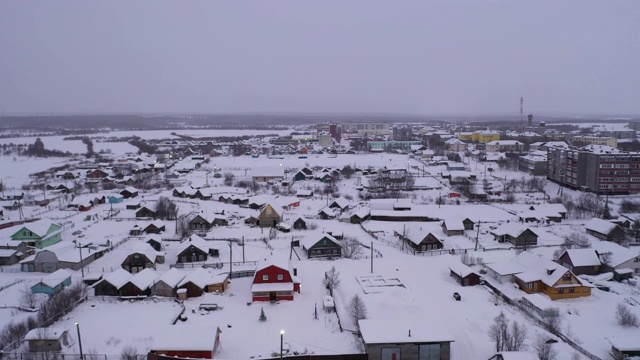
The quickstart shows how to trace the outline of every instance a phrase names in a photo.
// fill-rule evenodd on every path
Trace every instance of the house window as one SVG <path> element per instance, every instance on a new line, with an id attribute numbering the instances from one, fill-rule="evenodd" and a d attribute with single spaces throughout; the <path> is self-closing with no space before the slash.
<path id="1" fill-rule="evenodd" d="M 381 351 L 381 360 L 401 360 L 400 348 L 396 347 L 392 348 L 382 348 Z"/>
<path id="2" fill-rule="evenodd" d="M 564 294 L 564 288 L 559 288 L 558 290 L 558 294 Z"/>
<path id="3" fill-rule="evenodd" d="M 634 263 L 636 263 L 640 262 L 640 256 L 639 258 L 635 258 L 634 261 Z"/>
<path id="4" fill-rule="evenodd" d="M 337 249 L 333 249 L 332 252 L 332 253 L 337 255 L 338 254 L 338 250 Z"/>
<path id="5" fill-rule="evenodd" d="M 569 293 L 575 293 L 575 288 L 571 287 L 570 289 L 569 287 Z"/>
<path id="6" fill-rule="evenodd" d="M 422 245 L 421 247 L 422 251 L 425 251 L 426 249 L 426 245 Z"/>
<path id="7" fill-rule="evenodd" d="M 279 274 L 278 273 L 277 278 L 278 281 L 282 281 L 284 279 L 283 274 Z"/>
<path id="8" fill-rule="evenodd" d="M 420 345 L 419 348 L 419 359 L 422 360 L 438 360 L 441 358 L 440 351 L 440 344 L 426 344 L 424 345 Z"/>
<path id="9" fill-rule="evenodd" d="M 562 278 L 563 281 L 570 281 L 571 279 L 571 275 L 569 273 L 565 273 Z"/>
<path id="10" fill-rule="evenodd" d="M 266 275 L 266 274 L 262 276 L 262 280 L 264 281 L 268 281 L 269 279 L 269 275 Z"/>
<path id="11" fill-rule="evenodd" d="M 431 250 L 432 249 L 432 245 L 427 245 L 427 250 Z"/>

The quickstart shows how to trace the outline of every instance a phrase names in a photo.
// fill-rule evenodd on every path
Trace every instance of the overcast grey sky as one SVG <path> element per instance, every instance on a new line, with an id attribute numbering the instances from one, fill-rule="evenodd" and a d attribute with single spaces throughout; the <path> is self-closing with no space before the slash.
<path id="1" fill-rule="evenodd" d="M 276 1 L 25 1 L 1 0 L 0 5 L 0 106 L 8 113 L 186 113 L 281 112 L 448 114 L 518 114 L 520 96 L 525 96 L 525 112 L 537 114 L 640 114 L 640 0 L 595 1 L 591 0 L 395 1 Z"/>

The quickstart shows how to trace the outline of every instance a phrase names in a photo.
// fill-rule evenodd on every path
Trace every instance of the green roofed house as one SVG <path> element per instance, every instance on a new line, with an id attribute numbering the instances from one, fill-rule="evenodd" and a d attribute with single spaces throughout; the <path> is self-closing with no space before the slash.
<path id="1" fill-rule="evenodd" d="M 11 236 L 11 240 L 24 242 L 29 246 L 33 246 L 41 249 L 57 243 L 61 241 L 61 236 L 63 229 L 61 225 L 54 223 L 48 219 L 43 219 L 30 223 L 26 223 L 15 233 Z"/>

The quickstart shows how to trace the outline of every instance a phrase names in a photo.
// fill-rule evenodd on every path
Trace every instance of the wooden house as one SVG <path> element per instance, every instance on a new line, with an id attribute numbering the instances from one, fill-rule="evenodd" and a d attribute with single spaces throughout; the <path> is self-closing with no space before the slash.
<path id="1" fill-rule="evenodd" d="M 335 258 L 341 258 L 342 248 L 339 241 L 334 237 L 326 233 L 321 233 L 315 232 L 305 237 L 300 243 L 303 249 L 306 253 L 309 259 L 318 258 L 326 258 L 330 259 Z"/>
<path id="2" fill-rule="evenodd" d="M 60 269 L 44 277 L 37 283 L 31 287 L 32 293 L 41 293 L 49 295 L 53 295 L 61 291 L 65 288 L 71 285 L 71 277 L 72 273 L 68 270 L 64 269 Z"/>
<path id="3" fill-rule="evenodd" d="M 341 196 L 330 203 L 329 208 L 336 209 L 341 210 L 339 211 L 344 211 L 348 209 L 350 205 L 350 201 L 345 198 Z"/>
<path id="4" fill-rule="evenodd" d="M 177 288 L 180 283 L 186 276 L 187 272 L 176 268 L 172 268 L 160 276 L 156 280 L 151 289 L 151 293 L 156 296 L 167 297 L 175 297 Z"/>
<path id="5" fill-rule="evenodd" d="M 429 251 L 442 249 L 444 245 L 443 241 L 438 233 L 437 222 L 435 225 L 431 224 L 410 223 L 405 225 L 403 230 L 399 232 L 397 230 L 395 233 L 405 244 L 413 249 L 414 253 L 420 251 Z"/>
<path id="6" fill-rule="evenodd" d="M 502 225 L 490 232 L 498 242 L 509 242 L 517 246 L 528 246 L 537 245 L 537 241 L 538 235 L 535 233 L 528 227 L 519 223 L 511 222 Z"/>
<path id="7" fill-rule="evenodd" d="M 298 230 L 307 230 L 307 223 L 305 219 L 301 217 L 298 217 L 293 223 L 293 229 Z"/>
<path id="8" fill-rule="evenodd" d="M 165 224 L 161 221 L 152 221 L 145 226 L 143 230 L 145 234 L 159 234 L 163 233 L 166 229 Z"/>
<path id="9" fill-rule="evenodd" d="M 462 221 L 458 219 L 448 219 L 443 221 L 441 226 L 443 231 L 447 236 L 462 235 L 464 234 L 465 228 L 465 227 Z"/>
<path id="10" fill-rule="evenodd" d="M 623 241 L 626 235 L 624 230 L 618 225 L 612 222 L 598 218 L 594 218 L 585 225 L 586 233 L 606 241 L 611 241 L 618 242 Z"/>
<path id="11" fill-rule="evenodd" d="M 26 258 L 20 262 L 22 272 L 39 272 L 52 273 L 59 269 L 65 269 L 78 270 L 104 255 L 109 249 L 110 244 L 85 246 L 81 251 L 74 245 L 69 245 L 61 243 L 46 249 L 38 251 L 33 255 Z"/>
<path id="12" fill-rule="evenodd" d="M 144 242 L 150 245 L 155 251 L 159 252 L 164 249 L 163 248 L 162 240 L 160 237 L 154 236 L 149 236 L 145 237 Z"/>
<path id="13" fill-rule="evenodd" d="M 323 219 L 321 220 L 335 219 L 338 215 L 338 214 L 335 209 L 329 208 L 330 207 L 325 207 L 318 212 L 318 218 Z"/>
<path id="14" fill-rule="evenodd" d="M 154 218 L 156 215 L 154 211 L 145 206 L 136 211 L 135 215 L 137 219 L 138 218 Z"/>
<path id="15" fill-rule="evenodd" d="M 449 266 L 450 272 L 450 276 L 454 278 L 460 285 L 465 286 L 472 286 L 480 284 L 480 275 L 475 272 L 468 266 L 462 263 L 455 263 Z"/>
<path id="16" fill-rule="evenodd" d="M 24 340 L 28 345 L 29 352 L 40 353 L 59 353 L 66 347 L 72 346 L 73 340 L 68 330 L 64 328 L 52 327 L 48 327 L 46 328 L 35 328 L 31 330 L 25 335 Z"/>
<path id="17" fill-rule="evenodd" d="M 120 289 L 120 296 L 125 297 L 138 297 L 147 296 L 151 295 L 151 288 L 157 276 L 156 272 L 154 270 L 147 268 L 137 273 L 130 278 L 128 280 Z"/>
<path id="18" fill-rule="evenodd" d="M 359 328 L 365 347 L 368 360 L 407 359 L 432 359 L 447 360 L 451 359 L 451 344 L 455 339 L 442 327 L 433 326 L 433 321 L 426 320 L 422 318 L 400 319 L 396 318 L 386 319 L 368 319 L 358 320 Z"/>
<path id="19" fill-rule="evenodd" d="M 94 169 L 96 170 L 91 171 L 86 174 L 86 178 L 89 179 L 100 179 L 107 178 L 109 174 L 99 169 Z"/>
<path id="20" fill-rule="evenodd" d="M 520 263 L 524 265 L 525 271 L 515 274 L 515 281 L 519 288 L 528 294 L 537 293 L 541 293 L 546 295 L 553 300 L 574 298 L 591 296 L 591 286 L 580 279 L 570 270 L 558 264 L 546 259 L 524 252 L 518 255 L 517 260 L 520 259 Z"/>
<path id="21" fill-rule="evenodd" d="M 187 289 L 187 298 L 197 297 L 201 296 L 208 291 L 208 286 L 212 284 L 216 275 L 213 275 L 208 269 L 202 268 L 198 268 L 195 270 L 186 272 L 186 275 L 178 285 L 178 289 Z"/>
<path id="22" fill-rule="evenodd" d="M 134 203 L 130 203 L 126 204 L 125 208 L 128 210 L 136 210 L 141 208 L 141 204 L 140 202 L 136 202 Z"/>
<path id="23" fill-rule="evenodd" d="M 138 243 L 126 253 L 124 259 L 121 263 L 121 267 L 125 270 L 131 273 L 138 273 L 147 268 L 151 268 L 155 269 L 155 264 L 164 262 L 164 254 L 161 253 L 155 250 L 148 243 Z"/>
<path id="24" fill-rule="evenodd" d="M 298 190 L 296 194 L 296 197 L 301 198 L 311 198 L 315 195 L 314 194 L 313 190 L 312 190 L 300 189 L 302 190 Z"/>
<path id="25" fill-rule="evenodd" d="M 261 262 L 257 265 L 251 289 L 253 301 L 269 301 L 294 300 L 294 292 L 300 292 L 300 282 L 296 276 L 296 271 L 291 269 L 289 261 L 287 258 L 272 257 Z"/>
<path id="26" fill-rule="evenodd" d="M 351 223 L 354 224 L 360 224 L 365 221 L 369 219 L 370 215 L 370 209 L 366 207 L 360 207 L 362 208 L 355 209 L 351 214 L 350 218 L 349 218 Z"/>
<path id="27" fill-rule="evenodd" d="M 557 262 L 571 271 L 576 275 L 596 275 L 600 273 L 601 263 L 596 251 L 592 249 L 566 249 L 558 259 Z"/>
<path id="28" fill-rule="evenodd" d="M 282 221 L 283 210 L 277 206 L 269 204 L 265 204 L 262 208 L 258 217 L 257 225 L 261 227 L 275 227 L 278 223 Z"/>
<path id="29" fill-rule="evenodd" d="M 119 289 L 124 286 L 133 275 L 120 267 L 110 274 L 105 276 L 101 280 L 97 282 L 93 285 L 94 291 L 95 296 L 119 296 L 120 294 Z"/>
<path id="30" fill-rule="evenodd" d="M 136 189 L 131 187 L 127 187 L 123 189 L 125 190 L 120 191 L 120 195 L 121 195 L 126 199 L 130 199 L 138 196 L 138 189 Z"/>
<path id="31" fill-rule="evenodd" d="M 27 254 L 23 251 L 16 248 L 12 248 L 10 249 L 0 249 L 0 266 L 12 265 L 17 263 L 24 258 Z M 26 249 L 26 244 L 25 247 Z"/>
<path id="32" fill-rule="evenodd" d="M 209 256 L 215 257 L 219 257 L 219 249 L 215 247 L 209 242 L 197 235 L 191 235 L 189 238 L 182 242 L 177 250 L 177 262 L 179 263 L 206 262 Z"/>
<path id="33" fill-rule="evenodd" d="M 62 226 L 47 219 L 42 219 L 32 222 L 23 224 L 18 231 L 11 235 L 11 239 L 14 241 L 18 241 L 26 243 L 29 246 L 41 249 L 52 245 L 61 241 L 62 239 L 61 235 L 63 230 Z"/>

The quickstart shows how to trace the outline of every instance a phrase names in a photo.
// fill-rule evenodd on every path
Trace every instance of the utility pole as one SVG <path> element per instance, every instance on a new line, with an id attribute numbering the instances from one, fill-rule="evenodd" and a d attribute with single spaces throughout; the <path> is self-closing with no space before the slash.
<path id="1" fill-rule="evenodd" d="M 245 240 L 243 235 L 242 240 L 242 253 L 243 263 L 245 263 Z"/>
<path id="2" fill-rule="evenodd" d="M 373 275 L 373 257 L 374 253 L 373 244 L 373 240 L 371 243 L 371 272 Z"/>
<path id="3" fill-rule="evenodd" d="M 230 266 L 229 277 L 233 276 L 232 275 L 232 262 L 233 264 L 232 255 L 232 240 L 228 240 L 228 242 L 230 249 Z"/>
<path id="4" fill-rule="evenodd" d="M 82 279 L 84 279 L 84 274 L 82 254 L 81 250 L 82 248 L 78 240 L 75 241 L 77 241 L 78 249 L 79 249 L 80 263 Z"/>
<path id="5" fill-rule="evenodd" d="M 478 219 L 477 232 L 475 246 L 474 250 L 477 250 L 478 246 L 479 237 L 480 225 L 481 221 L 479 220 Z"/>

